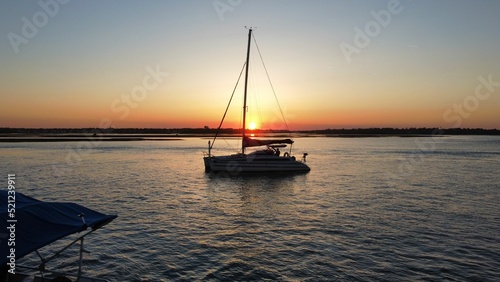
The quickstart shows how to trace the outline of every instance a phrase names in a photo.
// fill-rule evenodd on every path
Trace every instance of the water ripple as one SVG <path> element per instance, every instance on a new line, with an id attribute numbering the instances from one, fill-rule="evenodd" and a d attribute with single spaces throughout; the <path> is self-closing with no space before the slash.
<path id="1" fill-rule="evenodd" d="M 309 174 L 286 177 L 249 177 L 217 178 L 204 173 L 200 153 L 205 147 L 205 140 L 194 139 L 164 142 L 118 142 L 97 148 L 85 157 L 72 172 L 56 177 L 51 165 L 64 162 L 65 147 L 60 144 L 0 144 L 0 163 L 3 171 L 17 174 L 19 191 L 44 200 L 77 202 L 106 213 L 115 213 L 120 216 L 113 222 L 89 237 L 85 246 L 91 253 L 85 256 L 85 273 L 115 281 L 393 281 L 407 280 L 496 281 L 500 275 L 500 205 L 498 166 L 500 159 L 497 139 L 484 137 L 473 138 L 441 138 L 434 151 L 419 152 L 413 138 L 361 139 L 322 138 L 302 138 L 299 142 L 310 149 L 308 162 L 313 169 Z M 389 186 L 386 172 L 398 173 L 402 160 L 417 153 L 423 155 L 423 160 Z M 53 266 L 70 270 L 75 268 L 75 258 L 64 254 Z M 37 257 L 25 257 L 25 261 L 34 262 Z"/>

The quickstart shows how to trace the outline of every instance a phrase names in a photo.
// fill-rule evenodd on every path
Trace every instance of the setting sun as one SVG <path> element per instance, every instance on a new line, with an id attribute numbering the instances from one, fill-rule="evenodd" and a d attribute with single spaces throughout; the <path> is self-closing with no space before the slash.
<path id="1" fill-rule="evenodd" d="M 255 130 L 257 127 L 256 123 L 254 122 L 250 122 L 248 128 L 251 130 Z"/>

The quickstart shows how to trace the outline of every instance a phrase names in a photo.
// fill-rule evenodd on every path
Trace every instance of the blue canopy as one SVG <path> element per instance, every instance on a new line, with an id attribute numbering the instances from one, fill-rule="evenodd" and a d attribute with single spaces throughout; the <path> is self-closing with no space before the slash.
<path id="1" fill-rule="evenodd" d="M 117 217 L 116 215 L 106 215 L 95 211 L 74 203 L 50 202 L 43 202 L 33 198 L 24 195 L 18 192 L 15 193 L 15 210 L 14 217 L 9 216 L 9 210 L 13 207 L 8 205 L 8 190 L 0 190 L 0 218 L 2 229 L 0 232 L 0 264 L 4 265 L 10 260 L 6 257 L 10 254 L 10 248 L 15 248 L 15 252 L 16 260 L 40 248 L 71 234 L 83 231 L 90 227 L 94 230 L 99 228 L 108 223 Z M 11 224 L 15 224 L 15 246 L 8 245 L 11 232 L 8 228 Z M 18 222 L 10 222 L 13 218 Z M 80 216 L 83 215 L 84 222 Z"/>

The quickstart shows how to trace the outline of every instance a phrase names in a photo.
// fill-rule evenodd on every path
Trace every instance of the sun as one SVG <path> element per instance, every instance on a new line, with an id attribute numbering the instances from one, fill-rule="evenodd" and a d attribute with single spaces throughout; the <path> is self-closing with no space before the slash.
<path id="1" fill-rule="evenodd" d="M 250 122 L 248 128 L 251 130 L 255 130 L 257 127 L 256 123 L 254 122 Z"/>

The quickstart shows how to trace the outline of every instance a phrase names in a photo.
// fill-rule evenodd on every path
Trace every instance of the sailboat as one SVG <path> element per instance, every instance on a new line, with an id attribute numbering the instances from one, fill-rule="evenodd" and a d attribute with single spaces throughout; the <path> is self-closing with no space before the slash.
<path id="1" fill-rule="evenodd" d="M 225 172 L 231 175 L 237 175 L 241 173 L 297 173 L 311 171 L 306 162 L 307 153 L 304 153 L 300 161 L 291 155 L 291 145 L 295 142 L 291 139 L 258 139 L 247 137 L 246 123 L 248 74 L 249 66 L 250 50 L 252 35 L 252 28 L 249 28 L 247 50 L 245 66 L 245 80 L 243 106 L 242 133 L 241 134 L 241 152 L 235 154 L 223 156 L 216 156 L 212 155 L 211 151 L 218 134 L 216 134 L 212 142 L 208 141 L 208 153 L 204 158 L 205 172 Z M 246 153 L 247 147 L 263 147 L 250 153 Z M 284 148 L 290 145 L 290 150 L 281 155 L 280 148 Z M 219 131 L 224 121 L 225 113 L 217 131 Z"/>

